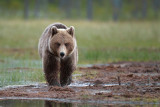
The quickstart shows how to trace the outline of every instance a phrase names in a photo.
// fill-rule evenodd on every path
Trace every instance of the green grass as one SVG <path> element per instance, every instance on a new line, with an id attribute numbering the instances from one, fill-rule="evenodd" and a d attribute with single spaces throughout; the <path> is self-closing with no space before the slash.
<path id="1" fill-rule="evenodd" d="M 159 31 L 160 25 L 160 21 L 143 21 L 139 22 L 135 21 L 129 22 L 95 22 L 89 21 L 75 20 L 69 21 L 65 20 L 61 21 L 59 21 L 69 26 L 75 26 L 76 32 L 75 32 L 77 39 L 79 51 L 79 64 L 96 63 L 105 63 L 121 61 L 160 61 L 160 29 Z M 43 82 L 44 80 L 43 73 L 41 67 L 41 60 L 39 57 L 37 50 L 38 40 L 45 27 L 52 23 L 58 20 L 27 20 L 27 21 L 15 19 L 13 20 L 8 20 L 0 19 L 0 73 L 1 79 L 0 77 L 1 86 L 7 84 L 16 84 L 14 83 L 20 84 L 24 82 L 22 81 Z"/>
<path id="2" fill-rule="evenodd" d="M 112 22 L 99 22 L 77 21 L 59 21 L 69 26 L 71 25 L 75 26 L 79 50 L 79 63 L 106 63 L 116 61 L 128 61 L 126 60 L 133 61 L 153 61 L 160 59 L 159 51 L 160 52 L 160 23 L 159 21 L 155 21 L 147 22 L 149 21 L 135 22 L 120 22 L 116 23 Z M 40 60 L 37 52 L 37 48 L 38 40 L 45 27 L 54 22 L 58 22 L 55 20 L 30 20 L 26 21 L 22 20 L 4 20 L 0 19 L 0 54 L 1 52 L 0 59 L 6 58 L 19 59 L 24 59 L 33 60 L 33 59 Z"/>
<path id="3" fill-rule="evenodd" d="M 31 84 L 39 82 L 45 82 L 44 76 L 42 70 L 40 66 L 42 66 L 40 61 L 34 60 L 16 60 L 7 59 L 3 60 L 0 64 L 0 87 L 2 87 L 8 85 L 18 85 Z"/>

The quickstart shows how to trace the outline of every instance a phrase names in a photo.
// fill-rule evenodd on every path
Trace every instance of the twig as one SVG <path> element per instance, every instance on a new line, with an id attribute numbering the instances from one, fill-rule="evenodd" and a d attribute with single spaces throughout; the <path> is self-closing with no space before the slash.
<path id="1" fill-rule="evenodd" d="M 121 83 L 120 76 L 117 76 L 118 84 L 121 85 Z"/>
<path id="2" fill-rule="evenodd" d="M 147 80 L 149 86 L 150 84 L 150 76 L 148 74 L 148 82 Z"/>

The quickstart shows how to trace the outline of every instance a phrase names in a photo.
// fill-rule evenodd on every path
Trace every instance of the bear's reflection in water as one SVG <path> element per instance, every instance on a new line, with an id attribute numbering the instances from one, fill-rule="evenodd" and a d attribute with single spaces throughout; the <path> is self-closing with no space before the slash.
<path id="1" fill-rule="evenodd" d="M 45 101 L 45 106 L 43 107 L 77 107 L 76 104 L 68 103 L 61 103 L 53 101 Z"/>

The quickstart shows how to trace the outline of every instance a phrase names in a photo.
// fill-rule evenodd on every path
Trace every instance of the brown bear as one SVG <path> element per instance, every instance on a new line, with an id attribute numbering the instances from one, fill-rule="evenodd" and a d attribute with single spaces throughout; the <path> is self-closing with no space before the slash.
<path id="1" fill-rule="evenodd" d="M 43 70 L 45 74 L 45 78 L 48 84 L 54 86 L 63 86 L 68 85 L 71 83 L 72 79 L 72 74 L 76 67 L 78 59 L 78 51 L 77 44 L 75 36 L 75 30 L 73 26 L 72 26 L 69 28 L 65 25 L 61 23 L 53 23 L 46 28 L 42 34 L 39 40 L 38 49 L 39 54 L 42 59 Z M 58 75 L 60 71 L 60 80 L 59 82 Z"/>

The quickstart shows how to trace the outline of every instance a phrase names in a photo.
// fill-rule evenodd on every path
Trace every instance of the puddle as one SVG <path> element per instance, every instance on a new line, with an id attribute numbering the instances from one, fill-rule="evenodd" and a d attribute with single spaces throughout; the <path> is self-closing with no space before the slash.
<path id="1" fill-rule="evenodd" d="M 74 82 L 76 83 L 72 83 L 68 86 L 73 87 L 81 87 L 94 86 L 95 84 L 94 83 L 86 82 L 80 83 L 82 82 Z M 111 84 L 113 83 L 109 84 L 100 84 L 98 85 L 105 86 L 115 86 L 120 84 L 114 84 L 115 83 Z M 127 85 L 125 84 L 121 84 L 122 85 Z"/>
<path id="2" fill-rule="evenodd" d="M 5 98 L 7 99 L 1 99 L 0 102 L 0 107 L 26 107 L 24 106 L 29 107 L 94 107 L 92 106 L 97 107 L 101 107 L 99 106 L 103 107 L 108 105 L 117 106 L 117 104 L 120 106 L 126 106 L 124 105 L 131 106 L 154 106 L 152 105 L 156 106 L 160 106 L 160 104 L 158 101 L 157 103 L 151 102 L 135 101 L 104 101 L 96 100 L 98 101 L 89 100 L 87 101 L 83 100 L 85 101 L 77 100 L 73 100 L 57 99 L 42 99 L 44 100 L 36 98 L 34 99 L 29 99 L 25 98 L 13 99 Z"/>
<path id="3" fill-rule="evenodd" d="M 29 85 L 10 85 L 2 87 L 0 87 L 0 90 L 3 90 L 11 88 L 16 88 L 25 87 L 36 88 L 40 88 L 47 87 L 47 84 L 43 83 L 34 83 L 33 85 L 33 83 Z"/>
<path id="4" fill-rule="evenodd" d="M 87 91 L 91 92 L 90 93 L 90 94 L 95 95 L 99 93 L 103 93 L 104 94 L 113 92 L 110 90 L 98 90 L 88 89 Z"/>
<path id="5" fill-rule="evenodd" d="M 74 82 L 76 83 L 72 83 L 68 86 L 71 87 L 82 87 L 93 86 L 96 84 L 89 82 L 82 82 L 84 83 L 80 82 Z M 160 86 L 160 83 L 159 82 L 155 83 L 148 83 L 150 84 L 146 83 L 142 83 L 138 82 L 140 83 L 134 83 L 134 85 L 139 86 Z M 110 84 L 99 84 L 99 86 L 104 86 L 108 87 L 113 86 L 117 86 L 120 84 L 112 83 Z M 133 83 L 128 82 L 130 83 L 121 83 L 121 86 L 126 86 L 124 85 L 129 86 Z"/>
<path id="6" fill-rule="evenodd" d="M 83 83 L 77 82 L 73 83 L 72 83 L 68 86 L 73 87 L 82 87 L 93 86 L 95 84 L 88 82 Z"/>
<path id="7" fill-rule="evenodd" d="M 115 86 L 120 84 L 104 84 L 101 86 Z M 122 84 L 120 85 L 124 85 L 126 84 Z"/>

